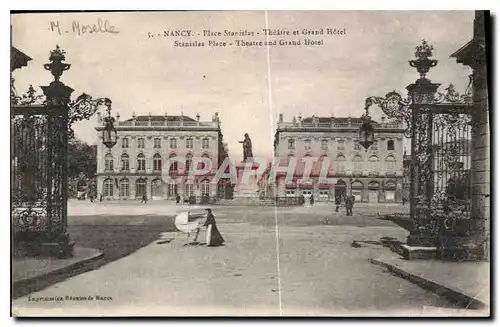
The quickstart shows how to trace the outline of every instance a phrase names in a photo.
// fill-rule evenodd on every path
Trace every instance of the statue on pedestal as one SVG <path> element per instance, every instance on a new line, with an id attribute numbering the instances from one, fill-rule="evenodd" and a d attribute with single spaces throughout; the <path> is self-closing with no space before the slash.
<path id="1" fill-rule="evenodd" d="M 247 158 L 251 158 L 253 157 L 252 150 L 252 144 L 248 134 L 246 132 L 245 135 L 245 139 L 242 141 L 240 141 L 238 142 L 243 144 L 243 162 L 247 162 Z"/>

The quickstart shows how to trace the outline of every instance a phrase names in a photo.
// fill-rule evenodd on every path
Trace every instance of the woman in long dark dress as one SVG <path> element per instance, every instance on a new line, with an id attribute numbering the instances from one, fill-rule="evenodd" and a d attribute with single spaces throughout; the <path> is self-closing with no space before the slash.
<path id="1" fill-rule="evenodd" d="M 224 238 L 222 236 L 218 230 L 216 224 L 215 218 L 213 214 L 212 213 L 211 209 L 206 209 L 208 212 L 206 221 L 203 226 L 208 228 L 207 229 L 207 246 L 220 246 L 224 244 L 225 242 Z"/>

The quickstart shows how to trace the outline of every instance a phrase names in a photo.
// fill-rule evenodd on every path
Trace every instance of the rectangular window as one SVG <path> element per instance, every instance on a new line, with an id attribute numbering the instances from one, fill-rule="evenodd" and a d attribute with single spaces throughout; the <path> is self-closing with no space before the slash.
<path id="1" fill-rule="evenodd" d="M 294 190 L 286 190 L 286 197 L 295 197 L 296 191 Z"/>
<path id="2" fill-rule="evenodd" d="M 205 149 L 209 148 L 209 140 L 208 138 L 204 138 L 202 141 L 202 148 Z"/>
<path id="3" fill-rule="evenodd" d="M 361 146 L 359 142 L 359 140 L 355 140 L 354 145 L 354 150 L 359 150 L 357 151 L 361 150 Z"/>
<path id="4" fill-rule="evenodd" d="M 178 192 L 178 188 L 177 184 L 174 184 L 172 183 L 168 185 L 168 196 L 170 197 L 174 197 L 176 196 Z"/>
<path id="5" fill-rule="evenodd" d="M 122 141 L 122 148 L 128 148 L 129 146 L 128 142 L 128 138 L 123 138 Z"/>
<path id="6" fill-rule="evenodd" d="M 325 151 L 329 150 L 328 149 L 328 140 L 322 140 L 321 143 L 321 149 Z"/>
<path id="7" fill-rule="evenodd" d="M 106 181 L 104 185 L 104 189 L 103 196 L 113 196 L 113 183 L 110 181 Z"/>
<path id="8" fill-rule="evenodd" d="M 389 140 L 387 143 L 387 150 L 392 151 L 394 151 L 395 147 L 394 145 L 394 141 L 393 140 Z"/>
<path id="9" fill-rule="evenodd" d="M 311 148 L 311 140 L 305 140 L 304 143 L 305 144 L 304 147 L 305 150 L 310 150 Z"/>
<path id="10" fill-rule="evenodd" d="M 288 142 L 288 149 L 291 150 L 295 149 L 295 140 L 291 139 L 289 139 Z"/>
<path id="11" fill-rule="evenodd" d="M 340 139 L 341 140 L 337 140 L 337 150 L 345 150 L 345 144 L 344 140 Z"/>
<path id="12" fill-rule="evenodd" d="M 175 138 L 171 138 L 170 141 L 170 148 L 174 149 L 177 148 L 177 140 Z"/>
<path id="13" fill-rule="evenodd" d="M 112 171 L 114 168 L 114 163 L 113 159 L 106 159 L 105 162 L 105 170 L 108 171 Z"/>
<path id="14" fill-rule="evenodd" d="M 138 140 L 137 147 L 140 148 L 144 148 L 145 146 L 144 140 L 143 138 L 139 138 Z"/>
<path id="15" fill-rule="evenodd" d="M 375 142 L 371 145 L 370 149 L 374 151 L 378 150 L 378 145 L 377 141 L 373 141 Z"/>
<path id="16" fill-rule="evenodd" d="M 153 161 L 153 170 L 156 171 L 161 171 L 161 167 L 162 165 L 161 159 L 157 158 L 156 157 Z"/>
<path id="17" fill-rule="evenodd" d="M 184 193 L 184 197 L 187 198 L 188 198 L 194 195 L 194 191 L 193 184 L 185 184 Z"/>
<path id="18" fill-rule="evenodd" d="M 140 171 L 145 171 L 146 169 L 146 163 L 145 159 L 139 159 L 138 161 L 138 165 L 137 170 Z"/>
<path id="19" fill-rule="evenodd" d="M 122 159 L 121 164 L 122 164 L 121 166 L 121 170 L 124 171 L 128 171 L 129 169 L 129 160 L 127 159 Z"/>
<path id="20" fill-rule="evenodd" d="M 188 138 L 187 140 L 186 138 L 186 148 L 192 149 L 193 147 L 193 140 L 192 138 Z"/>
<path id="21" fill-rule="evenodd" d="M 157 138 L 155 138 L 154 141 L 154 148 L 161 148 L 161 139 Z"/>

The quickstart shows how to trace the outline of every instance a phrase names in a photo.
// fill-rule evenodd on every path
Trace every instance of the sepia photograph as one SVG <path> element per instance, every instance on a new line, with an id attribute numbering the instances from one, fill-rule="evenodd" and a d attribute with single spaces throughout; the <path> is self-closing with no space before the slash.
<path id="1" fill-rule="evenodd" d="M 229 11 L 177 11 L 10 12 L 10 113 L 11 317 L 491 317 L 490 156 L 491 12 L 475 10 L 397 11 Z"/>

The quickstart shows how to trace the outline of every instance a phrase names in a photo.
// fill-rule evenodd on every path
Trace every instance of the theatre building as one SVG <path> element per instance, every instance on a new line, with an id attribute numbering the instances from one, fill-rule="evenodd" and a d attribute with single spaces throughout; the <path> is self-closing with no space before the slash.
<path id="1" fill-rule="evenodd" d="M 132 199 L 142 199 L 144 194 L 151 200 L 174 199 L 177 193 L 183 198 L 208 196 L 212 197 L 221 192 L 216 185 L 212 185 L 211 180 L 219 166 L 227 155 L 226 151 L 223 145 L 218 113 L 215 113 L 210 121 L 201 121 L 198 114 L 195 119 L 182 115 L 172 115 L 154 116 L 150 115 L 138 116 L 133 115 L 131 119 L 121 121 L 118 114 L 116 118 L 117 144 L 110 150 L 99 141 L 97 153 L 97 185 L 98 197 L 101 193 L 105 199 L 127 200 Z M 188 178 L 188 167 L 192 168 L 192 159 L 201 157 L 210 159 L 212 166 L 211 171 L 202 176 L 195 176 L 194 180 Z M 102 116 L 98 114 L 99 124 L 96 128 L 100 139 L 102 134 L 103 124 Z M 163 171 L 166 159 L 173 160 L 167 172 Z M 177 157 L 187 160 L 173 161 Z"/>
<path id="2" fill-rule="evenodd" d="M 285 122 L 281 113 L 280 115 L 274 142 L 275 157 L 280 157 L 280 166 L 286 166 L 291 159 L 297 162 L 292 179 L 285 180 L 286 173 L 277 174 L 275 186 L 276 195 L 281 197 L 314 196 L 316 201 L 333 201 L 336 194 L 353 195 L 358 202 L 400 202 L 402 198 L 403 178 L 403 143 L 404 131 L 402 123 L 386 122 L 383 117 L 380 122 L 375 122 L 375 142 L 366 151 L 359 143 L 359 130 L 361 122 L 361 118 L 341 117 L 293 117 L 291 121 Z M 305 164 L 302 159 L 306 157 L 319 158 L 312 166 L 310 181 L 301 181 L 304 174 Z M 333 182 L 329 183 L 322 183 L 320 179 L 321 167 L 326 162 L 328 168 L 325 175 Z"/>

